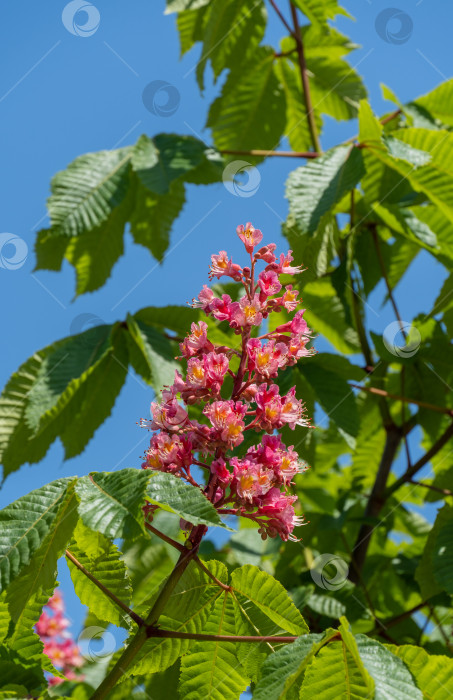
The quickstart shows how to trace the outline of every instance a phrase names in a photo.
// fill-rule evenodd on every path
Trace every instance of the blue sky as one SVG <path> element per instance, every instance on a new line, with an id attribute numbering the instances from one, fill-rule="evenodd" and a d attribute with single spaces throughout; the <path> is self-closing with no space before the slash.
<path id="1" fill-rule="evenodd" d="M 14 270 L 0 268 L 0 292 L 3 303 L 3 335 L 0 386 L 36 350 L 83 327 L 86 313 L 108 322 L 124 319 L 127 314 L 148 305 L 183 304 L 192 298 L 206 281 L 210 253 L 226 248 L 240 262 L 241 246 L 234 233 L 237 224 L 250 220 L 263 230 L 265 241 L 283 245 L 279 222 L 286 217 L 287 203 L 283 196 L 287 174 L 300 163 L 287 159 L 270 159 L 260 168 L 261 180 L 256 193 L 250 198 L 235 197 L 220 183 L 206 188 L 188 187 L 188 202 L 173 229 L 170 249 L 162 266 L 157 265 L 149 253 L 126 237 L 126 255 L 118 262 L 108 283 L 99 291 L 74 301 L 74 271 L 66 262 L 61 273 L 34 272 L 33 244 L 36 231 L 47 225 L 45 204 L 51 177 L 80 154 L 134 143 L 142 132 L 153 135 L 162 131 L 193 134 L 210 142 L 209 131 L 203 130 L 208 106 L 220 88 L 208 81 L 204 97 L 199 95 L 194 72 L 199 48 L 179 60 L 179 46 L 174 15 L 164 16 L 164 0 L 95 1 L 101 22 L 91 37 L 71 34 L 62 23 L 63 2 L 32 3 L 22 0 L 2 6 L 0 51 L 3 68 L 0 76 L 1 152 L 4 171 L 0 230 L 21 237 L 30 251 L 23 266 Z M 425 93 L 450 76 L 450 53 L 453 4 L 432 0 L 395 0 L 404 15 L 407 40 L 400 44 L 388 43 L 389 35 L 398 34 L 400 26 L 396 19 L 387 24 L 387 40 L 375 30 L 376 18 L 388 7 L 387 0 L 345 0 L 344 4 L 356 22 L 340 16 L 336 26 L 363 47 L 350 55 L 350 62 L 364 77 L 374 110 L 380 114 L 392 108 L 381 96 L 380 83 L 388 84 L 403 102 Z M 0 492 L 0 508 L 34 488 L 62 476 L 138 465 L 149 435 L 137 428 L 136 421 L 149 413 L 150 389 L 131 373 L 111 415 L 81 456 L 65 463 L 60 443 L 54 444 L 42 462 L 12 474 Z M 416 313 L 429 311 L 442 283 L 441 268 L 426 254 L 421 254 L 396 293 L 403 319 L 410 320 Z M 163 80 L 175 86 L 180 96 L 179 106 L 172 116 L 151 115 L 142 102 L 143 89 L 152 81 Z M 355 123 L 337 123 L 326 118 L 324 149 L 356 133 Z M 390 308 L 375 308 L 379 315 L 369 317 L 374 329 L 381 332 L 393 318 Z M 271 15 L 266 39 L 275 45 L 283 33 L 279 22 Z M 66 573 L 61 572 L 72 615 L 78 622 L 81 612 L 70 595 Z M 317 349 L 327 349 L 321 339 Z"/>

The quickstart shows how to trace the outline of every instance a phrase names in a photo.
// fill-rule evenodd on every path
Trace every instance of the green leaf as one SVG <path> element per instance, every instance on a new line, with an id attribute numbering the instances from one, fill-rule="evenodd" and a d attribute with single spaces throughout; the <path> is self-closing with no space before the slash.
<path id="1" fill-rule="evenodd" d="M 128 361 L 128 349 L 124 330 L 119 323 L 114 325 L 111 336 L 111 346 L 108 351 L 90 374 L 84 391 L 77 406 L 77 412 L 72 412 L 71 419 L 69 425 L 65 424 L 61 434 L 61 439 L 65 449 L 65 459 L 75 456 L 82 452 L 96 430 L 110 415 L 117 398 L 126 380 Z"/>
<path id="2" fill-rule="evenodd" d="M 351 146 L 340 146 L 333 149 L 322 156 L 293 171 L 288 178 L 286 186 L 286 196 L 289 201 L 291 213 L 303 232 L 314 233 L 323 215 L 327 213 L 343 196 L 346 192 L 353 189 L 364 173 L 361 151 Z"/>
<path id="3" fill-rule="evenodd" d="M 48 656 L 43 653 L 44 645 L 37 633 L 33 629 L 41 614 L 43 606 L 47 603 L 53 589 L 46 591 L 41 589 L 29 598 L 26 605 L 21 609 L 20 613 L 15 620 L 13 628 L 6 641 L 10 649 L 17 652 L 23 659 L 23 663 L 28 665 L 34 663 L 41 665 L 43 669 L 57 676 L 61 676 L 58 670 L 55 669 Z"/>
<path id="4" fill-rule="evenodd" d="M 428 225 L 418 219 L 410 209 L 391 205 L 385 205 L 374 203 L 373 209 L 390 229 L 427 248 L 437 247 L 437 238 L 434 232 L 430 229 Z"/>
<path id="5" fill-rule="evenodd" d="M 339 372 L 335 371 L 336 361 L 332 359 L 336 356 L 325 353 L 323 358 L 316 357 L 314 362 L 299 365 L 299 370 L 305 377 L 315 391 L 316 398 L 328 416 L 336 422 L 338 426 L 349 435 L 356 437 L 358 433 L 360 423 L 358 410 L 354 394 L 346 380 Z M 351 373 L 355 371 L 351 369 Z"/>
<path id="6" fill-rule="evenodd" d="M 416 681 L 418 688 L 423 692 L 423 697 L 432 700 L 450 700 L 451 696 L 451 692 L 449 688 L 453 674 L 453 659 L 440 655 L 431 656 L 422 648 L 409 645 L 396 646 L 392 645 L 385 645 L 392 653 L 401 659 L 409 669 Z"/>
<path id="7" fill-rule="evenodd" d="M 179 34 L 180 44 L 180 53 L 181 57 L 194 46 L 195 43 L 203 40 L 203 29 L 207 15 L 207 8 L 206 5 L 197 9 L 179 12 L 177 19 L 177 26 Z"/>
<path id="8" fill-rule="evenodd" d="M 243 595 L 255 605 L 276 624 L 283 629 L 295 635 L 308 633 L 308 628 L 302 616 L 295 606 L 287 592 L 279 581 L 275 579 L 269 574 L 252 565 L 246 565 L 238 569 L 234 570 L 231 576 L 231 584 L 234 590 Z"/>
<path id="9" fill-rule="evenodd" d="M 122 202 L 114 208 L 105 221 L 95 228 L 86 230 L 69 240 L 65 253 L 65 257 L 76 270 L 76 296 L 94 291 L 104 285 L 110 276 L 113 267 L 124 251 L 123 237 L 125 225 L 129 219 L 133 204 L 131 193 L 129 193 Z"/>
<path id="10" fill-rule="evenodd" d="M 446 504 L 439 510 L 435 521 L 431 531 L 426 541 L 423 553 L 415 573 L 415 577 L 420 587 L 421 594 L 423 599 L 427 599 L 440 592 L 443 589 L 434 574 L 433 556 L 437 539 L 440 532 L 453 521 L 453 508 Z"/>
<path id="11" fill-rule="evenodd" d="M 294 643 L 286 645 L 270 656 L 264 662 L 261 669 L 261 677 L 256 686 L 253 696 L 254 700 L 279 700 L 285 698 L 293 700 L 298 697 L 298 690 L 307 666 L 321 647 L 328 642 L 331 637 L 337 634 L 335 630 L 328 630 L 323 634 L 310 634 L 298 638 Z"/>
<path id="12" fill-rule="evenodd" d="M 51 233 L 68 236 L 77 236 L 100 225 L 107 220 L 114 208 L 120 204 L 126 195 L 129 185 L 129 164 L 132 150 L 128 147 L 120 149 L 87 154 L 79 157 L 69 165 L 67 169 L 58 173 L 52 180 L 51 187 L 52 193 L 48 201 L 48 208 L 51 219 Z"/>
<path id="13" fill-rule="evenodd" d="M 76 491 L 80 500 L 79 513 L 86 526 L 112 539 L 119 537 L 133 539 L 145 532 L 143 521 L 142 507 L 145 503 L 146 486 L 150 476 L 146 470 L 128 468 L 115 472 L 95 472 L 80 478 L 76 486 Z"/>
<path id="14" fill-rule="evenodd" d="M 259 0 L 251 5 L 245 0 L 231 0 L 227 2 L 220 0 L 212 0 L 209 5 L 207 18 L 203 28 L 203 42 L 202 53 L 197 68 L 197 78 L 200 89 L 204 90 L 204 78 L 205 68 L 209 59 L 211 64 L 215 81 L 225 68 L 236 70 L 241 66 L 248 65 L 249 57 L 252 56 L 264 36 L 267 16 L 266 9 L 263 1 Z M 227 26 L 228 32 L 224 31 Z"/>
<path id="15" fill-rule="evenodd" d="M 136 322 L 132 316 L 128 316 L 127 320 L 130 343 L 130 360 L 135 369 L 146 381 L 152 385 L 157 394 L 161 392 L 163 387 L 173 384 L 175 373 L 178 366 L 174 359 L 174 352 L 168 339 L 153 327 L 140 322 Z"/>
<path id="16" fill-rule="evenodd" d="M 264 637 L 273 636 L 281 634 L 285 634 L 285 630 L 276 624 L 258 608 L 245 597 L 240 594 L 234 593 L 235 604 L 235 618 L 236 634 L 240 635 Z M 236 649 L 239 660 L 248 676 L 255 682 L 258 680 L 260 673 L 260 668 L 263 662 L 270 653 L 274 653 L 282 645 L 270 641 L 261 643 L 253 642 L 248 644 L 244 643 L 238 643 Z"/>
<path id="17" fill-rule="evenodd" d="M 70 553 L 99 581 L 124 603 L 129 605 L 131 594 L 131 586 L 126 571 L 125 563 L 120 559 L 121 553 L 117 546 L 109 541 L 105 536 L 90 529 L 79 523 L 74 533 L 74 540 L 69 546 Z M 67 561 L 76 593 L 82 603 L 95 613 L 98 619 L 120 626 L 128 626 L 130 621 L 127 615 L 74 565 L 68 557 Z"/>
<path id="18" fill-rule="evenodd" d="M 37 377 L 29 393 L 27 405 L 25 411 L 25 419 L 29 427 L 37 433 L 57 417 L 80 389 L 85 390 L 86 386 L 85 382 L 109 349 L 109 344 L 111 327 L 103 325 L 91 328 L 84 333 L 66 338 L 64 342 L 58 343 L 54 351 L 48 354 L 41 366 Z"/>
<path id="19" fill-rule="evenodd" d="M 356 331 L 346 321 L 343 305 L 329 278 L 325 277 L 318 280 L 310 282 L 303 287 L 303 297 L 307 310 L 304 316 L 310 326 L 322 335 L 341 353 L 353 353 L 359 351 L 360 347 Z"/>
<path id="20" fill-rule="evenodd" d="M 423 700 L 423 695 L 417 687 L 410 672 L 401 659 L 390 652 L 380 643 L 361 634 L 355 636 L 360 657 L 365 668 L 375 683 L 375 700 L 384 700 L 388 698 L 394 700 Z"/>
<path id="21" fill-rule="evenodd" d="M 39 548 L 51 530 L 54 526 L 57 514 L 66 497 L 67 490 L 72 481 L 71 478 L 62 478 L 31 492 L 0 511 L 0 592 L 6 588 L 21 572 L 30 562 L 32 556 Z"/>
<path id="22" fill-rule="evenodd" d="M 191 646 L 190 652 L 183 656 L 181 666 L 181 674 L 179 690 L 180 696 L 187 700 L 197 700 L 201 697 L 211 700 L 237 700 L 248 684 L 248 679 L 244 676 L 236 655 L 235 644 L 222 642 L 197 642 Z M 206 633 L 234 635 L 235 631 L 234 604 L 230 596 L 226 592 L 217 600 L 206 625 Z"/>
<path id="23" fill-rule="evenodd" d="M 295 151 L 309 151 L 312 147 L 311 135 L 308 126 L 306 111 L 303 101 L 301 98 L 302 90 L 300 75 L 300 70 L 287 59 L 283 57 L 274 63 L 274 71 L 280 83 L 283 88 L 286 100 L 286 128 L 284 134 L 288 139 L 291 148 Z M 315 110 L 314 114 L 318 133 L 322 131 L 322 119 L 319 113 Z"/>
<path id="24" fill-rule="evenodd" d="M 210 0 L 167 0 L 165 14 L 168 14 L 176 12 L 181 12 L 187 10 L 195 10 L 199 8 L 209 4 Z"/>
<path id="25" fill-rule="evenodd" d="M 373 696 L 373 689 L 365 686 L 363 678 L 351 653 L 345 647 L 344 642 L 333 642 L 321 648 L 305 673 L 304 679 L 300 689 L 300 700 L 311 700 L 311 698 L 321 698 L 325 700 L 335 700 L 339 697 L 349 700 L 365 700 Z"/>
<path id="26" fill-rule="evenodd" d="M 132 167 L 143 186 L 155 194 L 162 195 L 170 192 L 170 184 L 201 163 L 206 147 L 202 142 L 190 136 L 180 136 L 173 134 L 158 134 L 152 139 L 143 134 L 140 138 L 132 151 Z"/>
<path id="27" fill-rule="evenodd" d="M 435 540 L 432 554 L 433 572 L 435 578 L 441 587 L 451 595 L 453 595 L 453 520 L 451 520 L 442 526 L 438 532 Z"/>
<path id="28" fill-rule="evenodd" d="M 57 561 L 63 553 L 78 519 L 77 502 L 74 492 L 75 479 L 69 483 L 65 496 L 53 521 L 52 526 L 39 548 L 33 555 L 29 564 L 22 570 L 21 575 L 7 588 L 6 599 L 12 619 L 17 621 L 30 600 L 42 591 L 53 591 L 56 585 L 57 569 Z"/>
<path id="29" fill-rule="evenodd" d="M 319 56 L 312 56 L 308 53 L 306 62 L 309 73 L 309 81 L 314 111 L 329 115 L 337 120 L 347 120 L 357 117 L 360 100 L 366 97 L 366 90 L 360 77 L 347 61 L 327 55 Z"/>
<path id="30" fill-rule="evenodd" d="M 179 181 L 172 181 L 168 193 L 158 196 L 153 193 L 138 182 L 134 210 L 131 220 L 131 232 L 135 242 L 149 249 L 153 255 L 158 261 L 162 261 L 169 244 L 169 234 L 174 221 L 180 214 L 185 202 L 185 191 L 184 184 Z"/>
<path id="31" fill-rule="evenodd" d="M 11 618 L 9 612 L 7 603 L 5 601 L 5 597 L 3 594 L 0 598 L 0 642 L 2 642 L 7 635 Z"/>
<path id="32" fill-rule="evenodd" d="M 211 128 L 215 145 L 220 150 L 247 150 L 255 148 L 258 142 L 262 149 L 274 149 L 278 144 L 285 128 L 285 103 L 284 96 L 273 70 L 274 53 L 272 49 L 265 47 L 258 47 L 251 58 L 247 71 L 232 72 L 228 75 L 220 96 L 212 103 L 206 125 Z"/>
<path id="33" fill-rule="evenodd" d="M 433 90 L 414 101 L 414 104 L 424 109 L 435 118 L 439 119 L 445 124 L 449 126 L 453 126 L 453 78 L 442 83 Z"/>
<path id="34" fill-rule="evenodd" d="M 324 31 L 328 32 L 330 28 L 327 23 L 329 19 L 334 19 L 338 15 L 343 15 L 352 19 L 351 15 L 342 7 L 338 4 L 337 0 L 325 0 L 321 3 L 315 1 L 317 0 L 294 0 L 294 4 L 302 11 L 312 24 L 317 25 Z"/>
<path id="35" fill-rule="evenodd" d="M 195 525 L 202 524 L 210 526 L 219 526 L 231 530 L 223 524 L 214 506 L 198 488 L 171 474 L 160 472 L 152 473 L 152 477 L 147 488 L 147 498 L 164 510 L 175 513 L 181 517 Z"/>

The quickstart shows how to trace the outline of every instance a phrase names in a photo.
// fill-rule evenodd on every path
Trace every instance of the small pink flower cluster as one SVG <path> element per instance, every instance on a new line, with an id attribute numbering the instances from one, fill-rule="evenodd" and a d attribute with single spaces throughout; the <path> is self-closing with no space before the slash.
<path id="1" fill-rule="evenodd" d="M 288 490 L 296 474 L 306 468 L 292 447 L 286 447 L 275 432 L 286 425 L 293 430 L 298 426 L 309 426 L 302 401 L 296 398 L 295 386 L 282 396 L 277 384 L 271 381 L 279 372 L 315 352 L 307 347 L 312 335 L 300 310 L 273 331 L 258 335 L 257 327 L 273 312 L 296 312 L 298 292 L 280 280 L 281 275 L 293 275 L 304 271 L 298 266 L 293 266 L 291 251 L 277 259 L 274 243 L 253 251 L 262 242 L 262 233 L 248 223 L 236 229 L 250 256 L 250 266 L 242 267 L 231 260 L 225 251 L 211 257 L 210 279 L 226 276 L 243 285 L 246 293 L 236 302 L 227 294 L 218 296 L 205 285 L 193 305 L 218 322 L 226 322 L 241 339 L 237 348 L 215 345 L 208 337 L 209 324 L 205 322 L 192 323 L 190 333 L 180 344 L 182 356 L 187 362 L 185 378 L 176 370 L 174 384 L 163 391 L 162 401 L 151 403 L 152 421 L 142 421 L 142 425 L 156 432 L 153 436 L 142 467 L 172 473 L 199 487 L 222 514 L 231 513 L 249 518 L 258 523 L 262 538 L 279 535 L 283 540 L 291 538 L 294 527 L 303 523 L 292 505 L 296 499 Z M 249 448 L 243 457 L 232 454 L 243 441 L 246 431 L 266 432 L 260 444 Z M 203 467 L 208 471 L 207 487 L 197 484 L 190 471 L 192 465 Z M 204 403 L 202 414 L 208 422 L 189 418 L 188 405 Z M 257 274 L 256 265 L 265 262 L 264 269 Z M 151 518 L 155 507 L 147 512 Z M 229 396 L 224 397 L 229 383 Z"/>
<path id="2" fill-rule="evenodd" d="M 44 608 L 35 628 L 44 645 L 44 652 L 52 662 L 55 667 L 63 673 L 68 680 L 83 680 L 83 676 L 74 671 L 82 666 L 83 660 L 78 647 L 67 630 L 70 623 L 64 615 L 64 603 L 60 591 L 57 589 Z M 56 685 L 64 681 L 56 676 L 50 676 L 49 681 L 50 686 Z"/>

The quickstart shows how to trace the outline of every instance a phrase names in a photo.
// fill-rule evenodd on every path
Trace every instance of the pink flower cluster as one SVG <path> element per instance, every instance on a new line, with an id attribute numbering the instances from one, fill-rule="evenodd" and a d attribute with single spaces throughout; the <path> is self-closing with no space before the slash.
<path id="1" fill-rule="evenodd" d="M 35 628 L 44 645 L 44 652 L 49 658 L 57 669 L 61 671 L 68 680 L 83 680 L 83 676 L 76 673 L 76 669 L 82 667 L 83 661 L 78 647 L 67 630 L 70 621 L 64 616 L 64 604 L 61 594 L 57 589 L 44 608 Z M 50 686 L 64 682 L 59 678 L 52 675 L 49 679 Z"/>
<path id="2" fill-rule="evenodd" d="M 227 293 L 217 297 L 212 288 L 204 286 L 193 306 L 203 310 L 209 320 L 191 324 L 191 332 L 180 344 L 181 358 L 187 361 L 185 376 L 176 370 L 174 384 L 163 391 L 162 400 L 151 404 L 152 421 L 142 421 L 143 426 L 155 431 L 142 467 L 172 473 L 200 488 L 222 514 L 232 513 L 255 520 L 263 538 L 268 536 L 294 539 L 293 529 L 303 521 L 294 511 L 295 497 L 288 492 L 295 475 L 305 469 L 294 448 L 285 446 L 276 431 L 284 427 L 309 426 L 302 401 L 296 398 L 295 387 L 282 394 L 275 380 L 279 372 L 295 364 L 300 358 L 312 355 L 315 351 L 309 347 L 311 333 L 303 316 L 304 310 L 295 311 L 299 304 L 298 291 L 281 279 L 281 275 L 296 275 L 304 270 L 294 265 L 291 251 L 276 258 L 274 243 L 261 247 L 255 252 L 263 237 L 261 231 L 248 224 L 237 227 L 237 233 L 250 256 L 250 266 L 243 267 L 233 262 L 224 251 L 211 256 L 210 279 L 228 277 L 243 285 L 245 294 L 235 301 Z M 208 338 L 209 329 L 216 323 L 225 322 L 241 338 L 236 347 L 218 346 Z M 274 329 L 259 336 L 258 327 L 274 312 L 290 315 Z M 247 431 L 266 433 L 259 444 L 248 448 L 242 457 L 236 449 L 243 443 Z M 190 471 L 192 464 L 207 470 L 207 486 L 197 484 Z M 203 404 L 197 420 L 188 415 L 192 404 Z M 258 272 L 257 263 L 264 263 L 264 269 Z M 152 517 L 155 506 L 146 512 Z"/>

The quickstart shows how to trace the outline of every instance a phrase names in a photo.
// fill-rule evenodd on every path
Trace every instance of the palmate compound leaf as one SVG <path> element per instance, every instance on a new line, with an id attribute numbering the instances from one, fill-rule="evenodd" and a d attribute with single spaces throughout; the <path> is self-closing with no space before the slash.
<path id="1" fill-rule="evenodd" d="M 222 589 L 204 572 L 191 562 L 173 591 L 166 606 L 164 613 L 159 619 L 159 624 L 162 629 L 167 629 L 190 633 L 201 633 L 205 631 L 207 620 L 213 617 L 211 612 L 216 600 L 223 595 Z M 151 639 L 146 642 L 125 674 L 125 678 L 136 675 L 146 675 L 158 671 L 162 671 L 174 664 L 176 660 L 194 646 L 194 642 L 186 639 Z M 206 563 L 207 567 L 216 578 L 223 583 L 227 584 L 228 574 L 226 568 L 222 563 L 212 560 Z M 143 604 L 143 608 L 149 610 L 150 605 L 157 596 L 159 590 L 156 590 L 151 600 Z"/>
<path id="2" fill-rule="evenodd" d="M 31 492 L 15 501 L 0 512 L 0 591 L 4 590 L 21 572 L 30 562 L 33 555 L 39 548 L 54 526 L 56 518 L 61 506 L 65 499 L 69 487 L 74 481 L 70 478 L 62 478 Z"/>
<path id="3" fill-rule="evenodd" d="M 286 186 L 286 196 L 289 201 L 290 213 L 295 219 L 303 233 L 314 233 L 323 215 L 327 213 L 343 196 L 346 192 L 353 189 L 365 173 L 361 151 L 353 146 L 346 145 L 335 147 L 322 156 L 293 171 L 288 178 Z"/>
<path id="4" fill-rule="evenodd" d="M 145 532 L 142 507 L 145 503 L 146 487 L 151 474 L 146 470 L 128 468 L 115 472 L 96 472 L 79 479 L 76 486 L 76 491 L 80 501 L 78 509 L 83 522 L 87 527 L 100 533 L 111 539 L 119 537 L 127 539 L 134 539 Z"/>
<path id="5" fill-rule="evenodd" d="M 249 681 L 238 660 L 235 643 L 213 641 L 211 642 L 198 642 L 192 645 L 189 652 L 182 658 L 180 683 L 179 688 L 180 696 L 188 700 L 197 700 L 201 697 L 211 700 L 237 700 L 248 685 Z M 234 602 L 232 598 L 227 592 L 223 592 L 216 602 L 205 627 L 205 633 L 231 635 L 236 634 L 234 607 Z"/>
<path id="6" fill-rule="evenodd" d="M 122 149 L 88 154 L 78 158 L 64 171 L 57 174 L 52 182 L 52 192 L 48 202 L 51 225 L 38 233 L 35 248 L 38 269 L 60 270 L 64 257 L 75 267 L 77 278 L 76 295 L 100 288 L 109 277 L 113 266 L 123 253 L 124 247 L 123 239 L 125 226 L 129 221 L 135 241 L 149 249 L 154 257 L 161 261 L 169 243 L 169 230 L 182 209 L 185 197 L 183 181 L 208 184 L 222 180 L 223 164 L 221 155 L 193 137 L 170 134 L 158 134 L 152 140 L 143 134 L 134 146 Z"/>
<path id="7" fill-rule="evenodd" d="M 74 538 L 68 548 L 71 554 L 99 581 L 124 603 L 129 605 L 131 594 L 131 586 L 127 575 L 125 563 L 119 558 L 121 553 L 117 546 L 108 540 L 105 536 L 86 527 L 83 523 L 79 522 L 74 533 Z M 86 605 L 96 616 L 100 620 L 127 627 L 130 621 L 127 615 L 114 603 L 68 558 L 67 560 L 75 590 L 82 604 Z"/>
<path id="8" fill-rule="evenodd" d="M 195 525 L 201 524 L 211 526 L 218 526 L 230 530 L 222 521 L 213 505 L 199 489 L 170 474 L 161 472 L 151 472 L 152 476 L 148 486 L 146 494 L 148 499 L 151 503 L 156 504 L 162 509 L 176 514 Z"/>
<path id="9" fill-rule="evenodd" d="M 430 655 L 422 648 L 409 645 L 396 646 L 394 645 L 385 645 L 387 649 L 404 662 L 414 678 L 418 687 L 423 692 L 423 697 L 432 700 L 451 700 L 451 692 L 453 673 L 453 659 L 447 657 L 442 655 Z"/>

